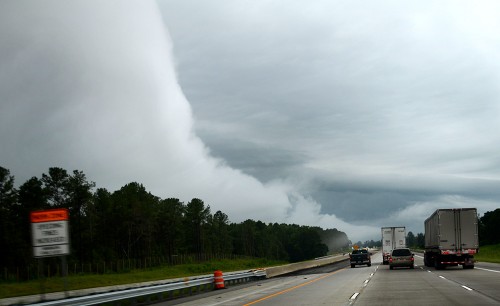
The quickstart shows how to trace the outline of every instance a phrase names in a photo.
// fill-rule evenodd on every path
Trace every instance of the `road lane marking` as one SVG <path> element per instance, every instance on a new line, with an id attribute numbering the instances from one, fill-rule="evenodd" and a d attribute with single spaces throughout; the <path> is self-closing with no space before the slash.
<path id="1" fill-rule="evenodd" d="M 441 275 L 438 275 L 439 278 L 443 279 L 448 281 L 459 285 L 463 288 L 469 291 L 473 291 L 475 290 L 469 287 L 464 285 L 457 281 L 452 279 L 448 280 L 448 279 Z M 427 271 L 434 274 L 432 271 L 428 270 Z M 477 290 L 476 292 L 478 292 Z M 484 294 L 483 292 L 482 294 Z"/>
<path id="2" fill-rule="evenodd" d="M 353 294 L 350 298 L 350 300 L 355 300 L 359 294 L 359 292 L 357 292 Z"/>
<path id="3" fill-rule="evenodd" d="M 477 267 L 474 268 L 477 269 L 478 269 L 491 272 L 500 273 L 500 271 L 488 269 Z"/>
<path id="4" fill-rule="evenodd" d="M 346 269 L 347 268 L 343 268 L 343 269 L 338 270 L 325 275 L 312 280 L 295 286 L 269 295 L 254 301 L 248 303 L 243 305 L 243 306 L 247 306 L 255 304 L 260 302 L 274 297 L 291 291 L 310 284 L 330 276 Z"/>
<path id="5" fill-rule="evenodd" d="M 280 283 L 270 287 L 265 287 L 262 289 L 250 292 L 231 298 L 220 301 L 213 303 L 207 304 L 204 306 L 215 306 L 227 303 L 228 302 L 230 302 L 234 300 L 240 300 L 250 295 L 254 295 L 261 292 L 270 290 L 271 289 L 285 285 L 287 285 L 295 280 L 291 280 L 293 281 L 283 282 L 285 283 Z"/>

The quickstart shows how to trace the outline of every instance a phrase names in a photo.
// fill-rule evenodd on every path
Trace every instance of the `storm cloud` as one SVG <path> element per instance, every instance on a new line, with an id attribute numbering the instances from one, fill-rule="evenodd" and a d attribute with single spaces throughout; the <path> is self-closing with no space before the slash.
<path id="1" fill-rule="evenodd" d="M 308 4 L 298 1 L 156 1 L 44 1 L 3 1 L 0 8 L 0 155 L 1 165 L 11 170 L 18 183 L 45 172 L 52 166 L 81 170 L 99 186 L 114 190 L 133 180 L 144 184 L 153 194 L 187 201 L 197 196 L 214 209 L 224 211 L 234 223 L 250 218 L 267 222 L 286 222 L 345 230 L 351 240 L 379 239 L 381 226 L 407 226 L 412 232 L 423 232 L 423 220 L 438 208 L 477 207 L 480 213 L 500 207 L 500 102 L 500 43 L 495 32 L 500 26 L 500 6 L 495 2 L 414 2 L 385 1 L 369 4 L 359 2 L 319 1 Z"/>

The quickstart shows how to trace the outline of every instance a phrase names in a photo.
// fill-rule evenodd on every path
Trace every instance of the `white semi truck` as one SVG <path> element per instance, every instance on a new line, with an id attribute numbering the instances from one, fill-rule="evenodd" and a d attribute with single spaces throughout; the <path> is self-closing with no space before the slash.
<path id="1" fill-rule="evenodd" d="M 398 227 L 381 227 L 382 239 L 382 246 L 383 264 L 385 265 L 389 263 L 389 258 L 391 253 L 393 249 L 400 248 L 406 248 L 406 230 L 404 226 Z"/>
<path id="2" fill-rule="evenodd" d="M 474 268 L 474 254 L 478 253 L 479 249 L 478 228 L 478 218 L 476 208 L 460 208 L 458 209 L 437 209 L 425 222 L 425 243 L 424 264 L 429 267 L 433 266 L 437 269 L 443 269 L 447 266 L 453 266 L 462 265 L 464 269 L 470 269 Z"/>

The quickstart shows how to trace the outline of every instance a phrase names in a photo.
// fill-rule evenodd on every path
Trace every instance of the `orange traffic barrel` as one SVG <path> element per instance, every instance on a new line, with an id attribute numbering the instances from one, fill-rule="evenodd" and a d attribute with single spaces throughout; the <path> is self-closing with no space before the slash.
<path id="1" fill-rule="evenodd" d="M 224 283 L 223 275 L 222 271 L 218 270 L 214 271 L 214 277 L 215 289 L 223 289 L 225 288 Z"/>

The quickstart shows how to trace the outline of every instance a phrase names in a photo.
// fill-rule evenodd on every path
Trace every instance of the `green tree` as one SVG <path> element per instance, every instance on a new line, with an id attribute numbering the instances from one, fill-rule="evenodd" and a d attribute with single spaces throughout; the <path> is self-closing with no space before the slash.
<path id="1" fill-rule="evenodd" d="M 0 214 L 2 210 L 7 210 L 11 208 L 16 203 L 17 199 L 17 191 L 14 187 L 14 176 L 11 176 L 9 170 L 0 166 Z"/>
<path id="2" fill-rule="evenodd" d="M 74 170 L 71 176 L 65 169 L 55 167 L 51 167 L 47 174 L 42 174 L 43 189 L 48 203 L 53 207 L 61 207 L 68 208 L 70 219 L 70 232 L 72 248 L 75 252 L 74 256 L 78 258 L 80 262 L 89 260 L 91 257 L 93 226 L 94 218 L 88 213 L 87 209 L 93 199 L 92 189 L 95 187 L 95 183 L 88 181 L 84 173 L 78 170 Z"/>
<path id="3" fill-rule="evenodd" d="M 329 248 L 341 250 L 350 244 L 346 234 L 336 229 L 324 230 L 318 227 L 301 226 L 294 224 L 266 224 L 260 221 L 248 220 L 241 223 L 230 223 L 227 215 L 220 210 L 211 216 L 210 208 L 200 199 L 194 198 L 186 206 L 177 199 L 169 198 L 162 200 L 148 192 L 142 184 L 132 182 L 111 193 L 103 188 L 98 188 L 94 193 L 95 183 L 88 181 L 84 173 L 75 169 L 71 174 L 61 168 L 53 167 L 40 178 L 33 177 L 20 186 L 17 191 L 14 187 L 14 178 L 7 169 L 0 167 L 0 244 L 7 247 L 9 251 L 0 255 L 2 261 L 7 267 L 26 266 L 32 262 L 31 231 L 29 216 L 31 211 L 58 207 L 68 208 L 70 212 L 70 226 L 72 246 L 71 260 L 82 262 L 130 258 L 143 259 L 154 255 L 165 254 L 170 258 L 177 254 L 196 253 L 200 258 L 204 253 L 221 254 L 229 253 L 280 260 L 301 261 L 325 255 Z M 491 225 L 491 221 L 485 217 L 481 226 L 485 228 Z M 374 241 L 367 241 L 364 245 L 373 245 Z M 416 238 L 417 242 L 424 236 L 420 234 Z"/>
<path id="4" fill-rule="evenodd" d="M 113 201 L 111 193 L 106 188 L 98 188 L 95 192 L 93 196 L 92 204 L 88 206 L 88 212 L 92 219 L 91 223 L 94 225 L 91 229 L 91 246 L 92 258 L 95 260 L 109 260 L 118 259 L 122 255 L 119 251 L 119 247 L 122 237 L 121 233 L 117 230 L 121 224 L 121 220 L 117 219 L 117 214 L 115 213 Z"/>
<path id="5" fill-rule="evenodd" d="M 286 246 L 290 238 L 287 232 L 287 227 L 283 224 L 273 223 L 275 224 L 269 224 L 267 231 L 268 231 L 270 237 L 268 251 L 266 255 L 267 258 L 279 260 L 284 260 L 289 261 L 289 255 L 286 249 Z"/>
<path id="6" fill-rule="evenodd" d="M 420 249 L 424 249 L 425 245 L 425 237 L 423 233 L 418 233 L 416 237 L 416 247 Z"/>
<path id="7" fill-rule="evenodd" d="M 60 168 L 56 167 L 50 167 L 48 173 L 49 174 L 42 174 L 42 181 L 44 186 L 44 190 L 48 204 L 54 207 L 62 207 L 67 208 L 69 199 L 68 182 L 70 177 L 65 169 Z"/>
<path id="8" fill-rule="evenodd" d="M 299 228 L 296 239 L 297 249 L 300 251 L 296 254 L 296 257 L 291 257 L 292 261 L 300 261 L 312 259 L 326 255 L 328 251 L 328 247 L 320 241 L 321 239 L 317 228 L 303 226 Z"/>
<path id="9" fill-rule="evenodd" d="M 210 220 L 210 229 L 212 245 L 212 252 L 216 254 L 231 254 L 233 249 L 232 244 L 232 239 L 230 234 L 228 216 L 219 210 L 213 216 Z"/>
<path id="10" fill-rule="evenodd" d="M 414 234 L 410 231 L 409 231 L 406 238 L 407 246 L 412 248 L 416 247 L 416 238 Z"/>
<path id="11" fill-rule="evenodd" d="M 21 266 L 28 265 L 32 258 L 31 237 L 31 229 L 30 212 L 48 208 L 42 181 L 35 177 L 32 177 L 19 187 L 18 198 L 19 205 L 15 206 L 13 210 L 15 217 L 15 225 L 11 234 L 16 236 L 15 240 L 16 244 L 11 251 L 16 255 L 16 266 Z"/>
<path id="12" fill-rule="evenodd" d="M 200 257 L 203 253 L 205 249 L 206 237 L 206 233 L 205 231 L 209 216 L 210 216 L 210 206 L 205 207 L 204 202 L 200 199 L 194 198 L 186 205 L 185 220 L 184 229 L 188 253 L 189 252 L 196 254 Z"/>
<path id="13" fill-rule="evenodd" d="M 95 218 L 92 214 L 92 210 L 90 206 L 92 205 L 93 195 L 92 190 L 95 186 L 95 182 L 89 182 L 83 172 L 74 169 L 73 175 L 68 176 L 65 180 L 61 193 L 66 193 L 63 197 L 65 198 L 66 206 L 69 210 L 70 220 L 70 229 L 72 240 L 72 244 L 75 249 L 81 263 L 88 260 L 92 257 L 91 249 L 92 249 L 93 238 L 95 223 Z"/>
<path id="14" fill-rule="evenodd" d="M 14 187 L 14 176 L 10 176 L 10 172 L 7 168 L 0 167 L 0 244 L 4 250 L 13 250 L 15 245 L 17 244 L 16 239 L 20 238 L 12 234 L 12 229 L 15 228 L 15 217 L 14 210 L 17 203 L 17 191 Z M 5 266 L 15 261 L 16 255 L 12 252 L 0 252 L 0 260 Z"/>
<path id="15" fill-rule="evenodd" d="M 497 234 L 500 233 L 500 208 L 493 211 L 489 211 L 484 214 L 479 220 L 479 233 L 480 245 L 496 244 L 500 243 L 500 235 Z"/>
<path id="16" fill-rule="evenodd" d="M 236 237 L 232 239 L 237 241 L 236 248 L 238 250 L 237 253 L 242 255 L 249 256 L 256 256 L 257 253 L 256 248 L 256 236 L 257 231 L 256 222 L 250 219 L 248 219 L 240 224 L 235 226 L 233 230 L 233 234 Z"/>
<path id="17" fill-rule="evenodd" d="M 112 194 L 113 208 L 113 215 L 107 217 L 112 218 L 117 218 L 117 222 L 115 222 L 115 237 L 118 237 L 120 250 L 126 258 L 142 258 L 151 256 L 153 254 L 154 222 L 150 222 L 155 219 L 155 213 L 157 209 L 159 199 L 146 191 L 145 187 L 141 184 L 134 182 L 126 185 Z"/>
<path id="18" fill-rule="evenodd" d="M 169 260 L 172 260 L 173 256 L 182 252 L 182 243 L 184 239 L 183 227 L 184 221 L 184 216 L 186 209 L 185 205 L 178 199 L 174 198 L 170 198 L 160 201 L 156 224 L 157 224 L 157 234 L 158 236 L 157 241 L 161 244 L 160 249 L 168 256 Z"/>

